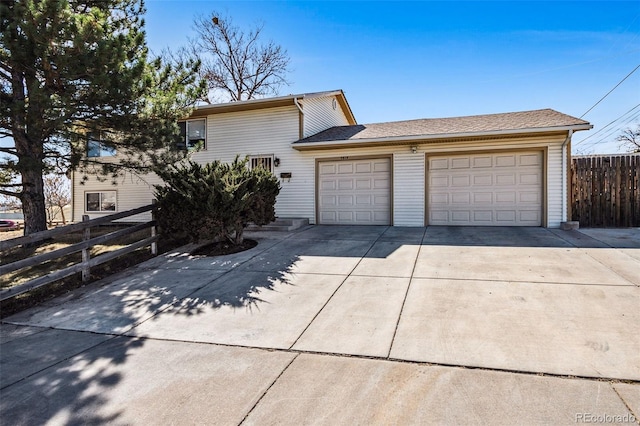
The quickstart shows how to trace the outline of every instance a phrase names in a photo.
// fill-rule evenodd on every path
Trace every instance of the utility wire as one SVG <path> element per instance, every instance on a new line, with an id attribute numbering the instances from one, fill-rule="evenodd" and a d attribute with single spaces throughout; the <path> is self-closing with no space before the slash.
<path id="1" fill-rule="evenodd" d="M 602 101 L 610 94 L 638 69 L 640 68 L 640 64 L 626 76 L 599 100 L 590 108 L 583 114 L 578 118 L 582 118 L 588 113 L 592 110 Z"/>
<path id="2" fill-rule="evenodd" d="M 606 142 L 610 142 L 612 137 L 616 134 L 620 132 L 620 128 L 625 124 L 629 124 L 637 119 L 640 115 L 640 110 L 633 115 L 629 117 L 623 122 L 622 122 L 620 126 L 613 128 L 607 133 L 603 135 L 598 139 L 590 142 L 584 145 L 583 148 L 588 148 L 593 147 L 601 143 Z"/>
<path id="3" fill-rule="evenodd" d="M 583 143 L 583 142 L 596 136 L 606 130 L 608 127 L 622 119 L 626 116 L 631 113 L 639 107 L 640 107 L 640 104 L 638 104 L 633 107 L 603 127 L 583 139 L 579 141 L 575 144 L 576 146 Z"/>

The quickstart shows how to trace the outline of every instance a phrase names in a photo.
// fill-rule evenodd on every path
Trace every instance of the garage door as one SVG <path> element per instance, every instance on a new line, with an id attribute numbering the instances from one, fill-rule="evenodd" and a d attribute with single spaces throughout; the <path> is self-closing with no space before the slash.
<path id="1" fill-rule="evenodd" d="M 429 157 L 428 193 L 429 225 L 516 226 L 542 226 L 543 162 L 542 152 L 519 152 L 515 153 L 484 154 Z"/>
<path id="2" fill-rule="evenodd" d="M 320 224 L 350 224 L 373 225 L 389 225 L 391 220 L 391 164 L 389 158 L 330 161 L 323 161 L 318 163 L 318 211 Z"/>

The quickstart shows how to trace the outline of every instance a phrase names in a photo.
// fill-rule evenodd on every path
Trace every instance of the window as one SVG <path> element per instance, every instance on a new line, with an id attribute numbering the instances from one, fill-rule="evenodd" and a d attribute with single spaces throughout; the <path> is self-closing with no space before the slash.
<path id="1" fill-rule="evenodd" d="M 273 174 L 273 155 L 269 155 L 267 156 L 250 156 L 250 169 L 255 169 L 253 168 L 261 167 L 267 170 Z"/>
<path id="2" fill-rule="evenodd" d="M 90 212 L 116 212 L 116 191 L 104 191 L 102 192 L 89 192 L 85 193 L 86 204 L 85 207 L 85 211 Z"/>
<path id="3" fill-rule="evenodd" d="M 107 157 L 116 155 L 116 149 L 107 145 L 101 141 L 101 135 L 98 133 L 91 133 L 88 135 L 87 148 L 87 157 Z"/>
<path id="4" fill-rule="evenodd" d="M 179 149 L 198 150 L 205 149 L 206 133 L 206 119 L 199 119 L 195 120 L 190 120 L 179 123 L 181 135 L 184 137 L 184 143 L 179 144 Z"/>

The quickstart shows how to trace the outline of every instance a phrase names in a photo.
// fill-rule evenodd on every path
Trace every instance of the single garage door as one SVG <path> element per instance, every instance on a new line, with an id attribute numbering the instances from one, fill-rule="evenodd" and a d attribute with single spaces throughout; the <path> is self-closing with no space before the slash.
<path id="1" fill-rule="evenodd" d="M 543 172 L 543 152 L 518 152 L 509 153 L 439 156 L 429 157 L 428 193 L 429 225 L 512 226 L 542 226 Z"/>
<path id="2" fill-rule="evenodd" d="M 344 160 L 334 161 L 322 161 L 318 163 L 318 211 L 320 224 L 390 225 L 391 219 L 391 165 L 390 158 Z"/>

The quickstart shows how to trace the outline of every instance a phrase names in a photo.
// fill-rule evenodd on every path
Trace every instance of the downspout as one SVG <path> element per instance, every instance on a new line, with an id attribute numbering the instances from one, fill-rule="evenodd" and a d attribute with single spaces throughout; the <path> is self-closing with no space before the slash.
<path id="1" fill-rule="evenodd" d="M 562 153 L 562 215 L 561 222 L 568 222 L 567 214 L 568 194 L 568 184 L 567 186 L 568 178 L 567 172 L 568 162 L 567 145 L 572 138 L 573 130 L 569 130 L 567 137 L 563 143 L 561 147 Z"/>
<path id="2" fill-rule="evenodd" d="M 293 100 L 300 113 L 299 124 L 299 138 L 302 139 L 304 138 L 304 112 L 301 104 L 299 103 L 297 98 L 294 98 Z"/>

